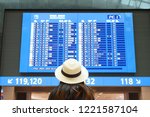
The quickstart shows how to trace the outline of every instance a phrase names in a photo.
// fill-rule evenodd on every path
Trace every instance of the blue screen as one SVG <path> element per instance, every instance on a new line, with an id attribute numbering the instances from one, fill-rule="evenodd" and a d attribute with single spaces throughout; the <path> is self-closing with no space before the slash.
<path id="1" fill-rule="evenodd" d="M 22 30 L 21 48 L 20 61 L 20 72 L 54 72 L 56 68 L 62 64 L 66 60 L 70 58 L 74 58 L 78 60 L 81 64 L 87 68 L 90 73 L 95 73 L 93 72 L 102 73 L 100 72 L 107 73 L 135 73 L 136 71 L 135 58 L 133 26 L 133 18 L 132 13 L 64 13 L 57 12 L 53 13 L 23 13 Z"/>

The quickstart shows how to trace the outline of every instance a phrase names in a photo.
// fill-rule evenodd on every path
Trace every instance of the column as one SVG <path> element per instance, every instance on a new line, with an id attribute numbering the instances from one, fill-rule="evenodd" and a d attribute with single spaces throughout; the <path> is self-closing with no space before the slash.
<path id="1" fill-rule="evenodd" d="M 125 49 L 125 45 L 124 30 L 124 23 L 116 23 L 116 33 L 117 47 L 117 54 L 116 52 L 117 56 L 116 54 L 118 67 L 119 66 L 126 66 L 126 58 Z"/>
<path id="2" fill-rule="evenodd" d="M 58 23 L 49 23 L 49 34 L 48 47 L 49 45 L 48 52 L 48 66 L 57 66 L 58 65 L 57 60 L 57 54 L 58 40 Z"/>
<path id="3" fill-rule="evenodd" d="M 108 62 L 108 66 L 112 66 L 113 64 L 113 53 L 112 48 L 113 50 L 112 45 L 112 23 L 107 23 L 107 52 Z"/>
<path id="4" fill-rule="evenodd" d="M 106 58 L 106 28 L 105 30 L 106 26 L 105 28 L 105 23 L 97 23 L 96 28 L 97 26 L 97 37 L 98 41 L 97 39 L 98 43 L 97 41 L 98 45 L 97 51 L 98 57 L 98 66 L 106 66 L 107 65 L 106 61 L 107 63 Z"/>

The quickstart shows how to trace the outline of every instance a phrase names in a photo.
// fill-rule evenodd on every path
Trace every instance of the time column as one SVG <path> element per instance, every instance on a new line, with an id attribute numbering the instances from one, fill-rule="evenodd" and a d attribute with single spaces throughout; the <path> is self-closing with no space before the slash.
<path id="1" fill-rule="evenodd" d="M 30 48 L 29 63 L 29 67 L 38 66 L 39 65 L 38 60 L 39 48 L 38 44 L 39 46 L 39 40 L 40 34 L 38 33 L 40 29 L 39 30 L 40 26 L 39 28 L 39 23 L 37 22 L 32 22 L 31 25 L 31 31 L 30 44 Z"/>
<path id="2" fill-rule="evenodd" d="M 87 52 L 88 46 L 88 40 L 87 42 L 88 38 L 88 31 L 87 33 L 88 29 L 87 22 L 85 20 L 81 20 L 81 22 L 79 22 L 79 62 L 83 64 L 83 66 L 88 66 L 88 50 Z"/>
<path id="3" fill-rule="evenodd" d="M 64 59 L 64 41 L 66 29 L 65 30 L 66 24 L 64 20 L 59 20 L 59 39 L 58 52 L 58 65 L 64 64 L 63 63 Z"/>
<path id="4" fill-rule="evenodd" d="M 64 24 L 66 25 L 64 36 L 65 34 L 64 38 L 65 37 L 64 39 L 65 41 L 64 45 L 65 43 L 64 49 L 65 47 L 65 60 L 70 58 L 74 58 L 77 59 L 77 30 L 76 32 L 77 28 L 77 24 L 76 23 L 71 21 L 72 20 L 66 20 L 68 21 Z"/>
<path id="5" fill-rule="evenodd" d="M 52 69 L 54 69 L 52 68 L 57 66 L 57 53 L 58 47 L 57 49 L 58 41 L 58 23 L 54 23 L 52 22 L 48 23 L 48 65 L 46 66 L 54 66 L 50 68 Z"/>

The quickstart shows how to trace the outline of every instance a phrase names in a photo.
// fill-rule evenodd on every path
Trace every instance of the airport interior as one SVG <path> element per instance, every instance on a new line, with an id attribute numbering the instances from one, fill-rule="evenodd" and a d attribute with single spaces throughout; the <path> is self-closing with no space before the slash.
<path id="1" fill-rule="evenodd" d="M 108 42 L 106 47 L 110 44 L 108 40 L 110 39 L 112 35 L 108 34 L 110 27 L 116 26 L 120 32 L 124 30 L 121 34 L 125 35 L 125 41 L 119 42 L 118 40 L 117 44 L 121 44 L 125 42 L 127 44 L 119 48 L 122 50 L 123 47 L 126 46 L 126 55 L 122 56 L 116 60 L 112 61 L 108 58 L 108 60 L 105 64 L 104 60 L 101 60 L 101 64 L 97 65 L 95 61 L 100 61 L 100 57 L 97 59 L 92 59 L 83 62 L 84 65 L 89 64 L 92 66 L 96 65 L 99 69 L 95 71 L 90 66 L 89 69 L 90 77 L 133 77 L 150 77 L 150 50 L 149 46 L 150 42 L 150 0 L 10 0 L 0 0 L 0 76 L 45 76 L 50 78 L 54 76 L 54 70 L 47 65 L 51 71 L 49 74 L 47 70 L 43 72 L 38 69 L 39 63 L 36 68 L 36 62 L 31 67 L 35 65 L 34 69 L 30 69 L 30 64 L 27 66 L 28 59 L 25 60 L 24 58 L 30 58 L 31 54 L 28 54 L 27 49 L 29 49 L 31 50 L 32 45 L 29 46 L 31 40 L 26 41 L 25 38 L 32 37 L 29 33 L 24 26 L 28 26 L 31 22 L 35 26 L 32 21 L 33 20 L 35 24 L 40 20 L 37 19 L 42 17 L 47 18 L 48 13 L 61 13 L 61 17 L 57 14 L 57 18 L 62 18 L 64 16 L 69 20 L 76 21 L 77 23 L 85 25 L 84 21 L 82 19 L 84 19 L 90 22 L 89 20 L 93 21 L 93 26 L 101 27 L 97 31 L 97 33 L 102 31 L 104 27 L 103 23 L 106 17 L 108 17 L 106 30 L 104 29 L 107 33 L 110 37 L 106 37 Z M 150 100 L 150 87 L 128 86 L 101 86 L 90 86 L 94 92 L 94 96 L 96 100 Z M 0 86 L 0 100 L 48 100 L 48 97 L 52 90 L 56 86 Z M 100 17 L 101 24 L 94 24 L 94 18 L 98 20 L 98 16 L 91 14 L 96 12 Z M 85 49 L 83 50 L 84 52 L 80 53 L 81 48 L 78 43 L 79 51 L 77 51 L 79 59 L 82 54 L 87 50 Z M 117 18 L 114 20 L 122 23 L 111 25 L 112 18 Z M 118 49 L 118 54 L 116 56 L 123 55 L 124 53 Z M 64 58 L 61 60 L 59 60 L 60 66 L 65 59 Z M 111 50 L 117 42 L 113 41 Z M 60 20 L 59 23 L 65 23 L 65 20 Z M 60 58 L 61 54 L 61 48 L 58 55 Z M 94 54 L 90 53 L 89 56 L 97 56 Z M 53 15 L 51 18 L 53 18 L 52 23 L 56 16 Z M 28 18 L 32 19 L 29 21 L 24 21 Z M 118 60 L 124 58 L 128 60 L 123 60 L 120 61 Z M 56 23 L 54 23 L 53 27 L 57 27 Z M 108 54 L 112 57 L 108 48 Z M 115 56 L 115 50 L 111 53 Z M 71 28 L 76 28 L 73 24 Z M 63 51 L 64 56 L 62 57 L 67 57 Z M 89 52 L 92 47 L 90 45 L 90 50 L 88 47 Z M 91 18 L 92 19 L 88 19 L 90 14 Z M 28 48 L 26 49 L 23 47 L 28 46 Z M 87 31 L 83 33 L 91 33 Z M 103 46 L 104 42 L 99 46 Z M 100 36 L 101 40 L 104 37 Z M 111 15 L 116 13 L 118 15 Z M 105 55 L 104 53 L 99 56 Z M 85 14 L 89 12 L 89 15 Z M 65 29 L 69 31 L 69 28 Z M 110 33 L 114 33 L 112 30 Z M 44 54 L 40 54 L 41 57 Z M 39 64 L 43 66 L 43 63 Z M 102 70 L 104 67 L 106 70 Z M 89 43 L 94 43 L 94 41 Z M 115 36 L 112 37 L 115 39 Z M 124 18 L 123 20 L 120 18 Z M 81 23 L 79 20 L 81 19 Z M 77 20 L 76 15 L 78 18 Z"/>

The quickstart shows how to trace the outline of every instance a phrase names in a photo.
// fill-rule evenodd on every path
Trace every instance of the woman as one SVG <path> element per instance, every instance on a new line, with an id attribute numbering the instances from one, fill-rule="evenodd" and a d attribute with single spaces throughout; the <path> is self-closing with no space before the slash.
<path id="1" fill-rule="evenodd" d="M 85 80 L 88 78 L 89 74 L 86 68 L 80 64 L 77 60 L 73 59 L 68 59 L 60 66 L 56 69 L 55 74 L 56 77 L 60 82 L 59 86 L 58 86 L 52 90 L 51 94 L 49 96 L 49 100 L 94 100 L 94 98 L 92 90 L 87 86 L 86 87 Z"/>

